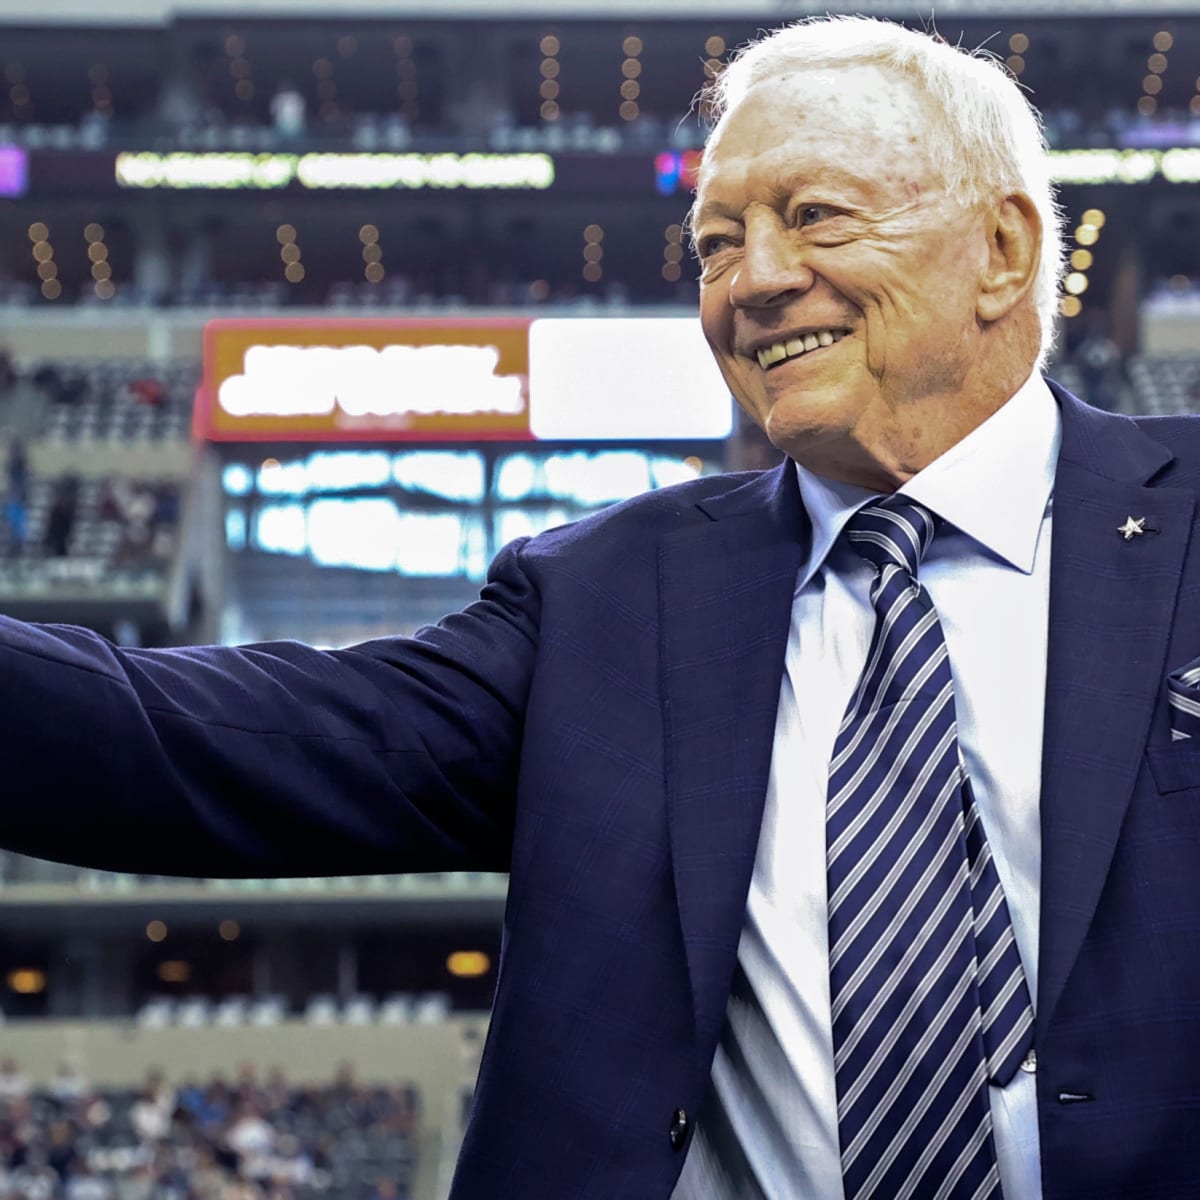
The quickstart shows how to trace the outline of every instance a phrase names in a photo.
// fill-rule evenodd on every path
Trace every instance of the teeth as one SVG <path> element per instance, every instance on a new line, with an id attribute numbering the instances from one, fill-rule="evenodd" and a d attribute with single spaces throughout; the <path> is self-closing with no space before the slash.
<path id="1" fill-rule="evenodd" d="M 812 333 L 759 349 L 757 355 L 760 366 L 764 369 L 788 358 L 795 357 L 812 350 L 834 344 L 844 336 L 844 332 L 838 331 L 824 330 L 818 333 Z"/>

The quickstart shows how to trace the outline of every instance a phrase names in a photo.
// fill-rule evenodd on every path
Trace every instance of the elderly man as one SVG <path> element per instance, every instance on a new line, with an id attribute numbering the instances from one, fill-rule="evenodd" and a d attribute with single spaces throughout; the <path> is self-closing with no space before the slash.
<path id="1" fill-rule="evenodd" d="M 701 268 L 702 320 L 715 356 L 740 404 L 794 462 L 810 530 L 794 602 L 767 799 L 726 1027 L 718 1047 L 710 1099 L 681 1195 L 902 1196 L 993 1194 L 1001 1174 L 1009 1198 L 1040 1195 L 1031 998 L 1038 963 L 1040 702 L 1045 693 L 1051 497 L 1061 433 L 1053 395 L 1033 369 L 1051 337 L 1059 257 L 1057 223 L 1038 124 L 1018 92 L 993 63 L 894 27 L 859 19 L 794 26 L 747 50 L 722 79 L 691 223 Z M 943 850 L 950 827 L 921 828 L 933 804 L 947 802 L 962 826 L 966 787 L 979 802 L 964 818 L 989 835 L 1002 939 L 1018 947 L 1000 985 L 1017 1003 L 997 1041 L 1011 1038 L 1006 1064 L 985 1052 L 988 1000 L 975 980 L 953 991 L 995 944 L 950 947 L 944 932 L 972 915 L 970 888 L 930 866 L 921 838 Z M 944 523 L 933 542 L 897 559 L 905 588 L 924 585 L 928 632 L 902 654 L 872 635 L 878 621 L 898 622 L 897 647 L 915 633 L 873 588 L 877 566 L 853 540 L 858 511 L 880 493 L 894 496 L 882 533 L 921 534 L 931 513 Z M 864 663 L 878 660 L 897 676 L 858 704 L 906 719 L 872 722 L 850 702 Z M 848 755 L 865 780 L 841 787 L 836 767 Z M 932 921 L 925 901 L 904 908 L 911 887 L 946 909 Z M 965 839 L 950 863 L 977 871 Z M 872 762 L 912 764 L 885 780 Z M 972 1069 L 954 1061 L 960 1034 Z M 923 793 L 908 780 L 924 770 L 930 777 Z M 944 659 L 926 684 L 930 655 Z M 924 685 L 940 706 L 913 694 Z"/>
<path id="2" fill-rule="evenodd" d="M 883 22 L 834 18 L 779 30 L 742 54 L 723 77 L 694 212 L 705 332 L 735 396 L 788 458 L 773 472 L 695 480 L 505 549 L 478 604 L 418 634 L 325 653 L 290 644 L 169 651 L 119 650 L 80 630 L 1 623 L 7 843 L 17 849 L 129 870 L 204 875 L 501 868 L 511 873 L 503 957 L 476 1098 L 453 1189 L 455 1200 L 738 1198 L 1161 1197 L 1193 1197 L 1200 1174 L 1200 873 L 1199 719 L 1200 555 L 1192 551 L 1200 433 L 1187 418 L 1142 423 L 1093 411 L 1041 378 L 1061 257 L 1042 141 L 1018 90 L 993 63 Z"/>

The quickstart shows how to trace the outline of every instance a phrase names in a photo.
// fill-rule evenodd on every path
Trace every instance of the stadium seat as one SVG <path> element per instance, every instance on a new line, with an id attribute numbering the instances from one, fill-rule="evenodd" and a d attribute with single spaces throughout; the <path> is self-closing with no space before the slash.
<path id="1" fill-rule="evenodd" d="M 239 1027 L 247 1023 L 249 1012 L 249 1002 L 246 996 L 235 995 L 224 998 L 213 1008 L 211 1016 L 213 1025 L 226 1028 Z"/>
<path id="2" fill-rule="evenodd" d="M 409 993 L 400 992 L 387 996 L 381 1004 L 378 1011 L 378 1023 L 392 1025 L 405 1024 L 413 1020 L 414 1008 L 414 997 Z"/>
<path id="3" fill-rule="evenodd" d="M 417 998 L 413 1006 L 413 1019 L 419 1023 L 435 1024 L 443 1022 L 448 1016 L 451 1010 L 451 1004 L 450 997 L 444 993 L 426 993 Z"/>
<path id="4" fill-rule="evenodd" d="M 287 1007 L 284 998 L 276 995 L 263 998 L 256 1001 L 251 1005 L 248 1014 L 248 1023 L 255 1026 L 264 1027 L 278 1024 L 287 1017 Z"/>
<path id="5" fill-rule="evenodd" d="M 339 1013 L 337 1003 L 334 997 L 328 994 L 316 994 L 309 998 L 305 1011 L 305 1018 L 310 1024 L 323 1026 L 337 1024 Z"/>
<path id="6" fill-rule="evenodd" d="M 175 1015 L 175 1024 L 180 1027 L 187 1028 L 203 1028 L 211 1023 L 214 1015 L 213 1005 L 206 997 L 196 996 L 190 996 L 179 1000 Z"/>
<path id="7" fill-rule="evenodd" d="M 175 1002 L 172 998 L 162 997 L 156 997 L 147 1001 L 140 1007 L 135 1015 L 135 1023 L 139 1028 L 148 1029 L 159 1029 L 168 1027 L 174 1022 L 175 1008 Z"/>
<path id="8" fill-rule="evenodd" d="M 376 1016 L 376 1004 L 372 997 L 360 994 L 350 997 L 345 1003 L 341 1011 L 341 1020 L 343 1024 L 352 1025 L 369 1025 L 374 1023 Z"/>

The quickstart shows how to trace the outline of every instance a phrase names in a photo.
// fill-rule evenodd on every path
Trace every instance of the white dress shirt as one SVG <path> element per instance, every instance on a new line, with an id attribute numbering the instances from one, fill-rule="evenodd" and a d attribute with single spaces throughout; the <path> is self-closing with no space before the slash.
<path id="1" fill-rule="evenodd" d="M 768 791 L 726 1026 L 713 1063 L 712 1084 L 673 1200 L 842 1200 L 828 967 L 825 811 L 828 771 L 837 729 L 867 656 L 874 625 L 869 589 L 875 570 L 838 538 L 849 518 L 873 493 L 823 479 L 797 465 L 802 498 L 813 528 L 811 553 L 799 571 L 777 717 Z M 1041 855 L 1039 813 L 1050 569 L 1051 496 L 1061 434 L 1057 405 L 1044 381 L 1035 373 L 999 411 L 899 489 L 945 519 L 919 571 L 945 631 L 953 677 L 960 746 L 1009 907 L 1031 994 L 1036 1000 Z M 1022 1068 L 1007 1087 L 988 1089 L 1004 1200 L 1042 1200 L 1034 1073 Z"/>

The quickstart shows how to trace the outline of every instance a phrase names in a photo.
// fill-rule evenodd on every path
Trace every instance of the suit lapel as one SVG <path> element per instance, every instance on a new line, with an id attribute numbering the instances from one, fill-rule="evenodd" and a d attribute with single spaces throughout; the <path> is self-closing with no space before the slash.
<path id="1" fill-rule="evenodd" d="M 669 817 L 673 869 L 698 1031 L 715 1036 L 723 1019 L 761 824 L 794 590 L 808 530 L 794 472 L 788 464 L 702 507 L 710 522 L 690 525 L 662 539 L 659 562 L 661 651 Z"/>
<path id="2" fill-rule="evenodd" d="M 1046 701 L 1042 774 L 1042 875 L 1038 1026 L 1044 1032 L 1095 912 L 1131 796 L 1166 667 L 1165 658 L 1185 551 L 1190 537 L 1195 504 L 1190 493 L 1145 485 L 1173 456 L 1128 420 L 1090 410 L 1056 387 L 1063 416 L 1063 440 L 1054 489 Z M 1117 530 L 1127 517 L 1146 518 L 1147 533 L 1125 539 Z"/>
<path id="3" fill-rule="evenodd" d="M 1137 774 L 1162 678 L 1184 555 L 1191 536 L 1195 505 L 1191 492 L 1147 485 L 1173 456 L 1129 420 L 1091 410 L 1052 384 L 1063 414 L 1063 440 L 1055 483 L 1042 789 L 1042 866 L 1038 1026 L 1044 1032 L 1096 909 Z M 659 554 L 660 644 L 672 863 L 698 1031 L 715 1037 L 724 1015 L 761 824 L 796 576 L 807 549 L 808 527 L 793 471 L 787 465 L 701 507 L 710 520 L 664 536 Z M 1116 530 L 1130 516 L 1147 518 L 1148 533 L 1125 540 Z"/>

